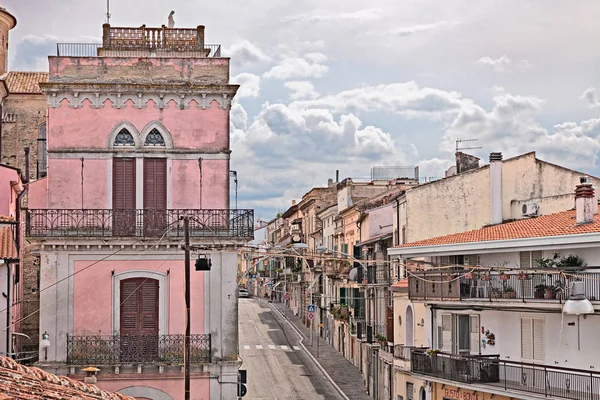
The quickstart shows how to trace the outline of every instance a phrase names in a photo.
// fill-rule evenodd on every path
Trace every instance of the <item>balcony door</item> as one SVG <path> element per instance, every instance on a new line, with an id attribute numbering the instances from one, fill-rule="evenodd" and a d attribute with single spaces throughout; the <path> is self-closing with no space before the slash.
<path id="1" fill-rule="evenodd" d="M 163 234 L 167 224 L 167 217 L 166 213 L 167 205 L 167 176 L 166 159 L 162 158 L 144 158 L 144 236 L 159 236 Z"/>
<path id="2" fill-rule="evenodd" d="M 131 158 L 113 158 L 113 185 L 112 189 L 113 219 L 113 236 L 134 236 L 136 229 L 136 178 L 135 159 Z"/>
<path id="3" fill-rule="evenodd" d="M 159 286 L 158 280 L 147 278 L 133 278 L 120 281 L 120 323 L 121 345 L 121 361 L 139 362 L 156 361 L 158 354 L 158 328 L 159 316 L 158 312 Z"/>

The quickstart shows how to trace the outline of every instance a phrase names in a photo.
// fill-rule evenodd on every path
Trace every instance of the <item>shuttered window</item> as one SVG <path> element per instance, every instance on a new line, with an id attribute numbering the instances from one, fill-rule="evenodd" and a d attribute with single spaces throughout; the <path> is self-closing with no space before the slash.
<path id="1" fill-rule="evenodd" d="M 441 334 L 438 345 L 442 351 L 452 352 L 452 314 L 442 314 L 442 320 L 441 329 L 438 331 L 442 333 Z"/>
<path id="2" fill-rule="evenodd" d="M 144 209 L 161 210 L 166 209 L 167 196 L 166 189 L 166 159 L 153 159 L 144 158 Z"/>
<path id="3" fill-rule="evenodd" d="M 120 293 L 121 305 L 120 311 L 121 331 L 121 335 L 158 335 L 158 281 L 153 279 L 141 278 L 133 278 L 121 281 Z"/>
<path id="4" fill-rule="evenodd" d="M 524 361 L 533 361 L 544 362 L 544 320 L 540 318 L 521 318 L 521 356 Z"/>
<path id="5" fill-rule="evenodd" d="M 528 251 L 519 253 L 520 261 L 520 268 L 535 268 L 538 266 L 538 262 L 542 259 L 542 251 Z"/>
<path id="6" fill-rule="evenodd" d="M 113 209 L 120 210 L 136 209 L 135 194 L 136 181 L 135 178 L 135 159 L 125 158 L 113 158 Z"/>
<path id="7" fill-rule="evenodd" d="M 479 337 L 480 339 L 479 332 L 480 331 L 479 316 L 477 315 L 470 315 L 470 350 L 472 354 L 478 354 L 480 351 L 480 342 Z"/>

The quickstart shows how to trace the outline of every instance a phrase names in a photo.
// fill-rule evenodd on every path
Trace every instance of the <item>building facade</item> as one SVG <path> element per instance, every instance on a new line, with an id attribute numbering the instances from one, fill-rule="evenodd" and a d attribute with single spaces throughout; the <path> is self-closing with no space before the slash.
<path id="1" fill-rule="evenodd" d="M 184 292 L 185 219 L 197 269 L 190 274 L 191 302 L 191 398 L 229 399 L 236 397 L 238 359 L 237 308 L 237 247 L 253 238 L 253 211 L 229 209 L 229 107 L 238 87 L 229 83 L 229 59 L 220 56 L 220 46 L 204 44 L 204 26 L 190 29 L 148 28 L 115 28 L 104 24 L 102 45 L 58 45 L 58 55 L 49 57 L 49 81 L 40 85 L 48 102 L 48 152 L 47 177 L 30 184 L 26 235 L 39 246 L 41 259 L 40 332 L 51 344 L 40 350 L 40 365 L 47 371 L 80 378 L 82 365 L 99 367 L 98 387 L 137 397 L 157 399 L 183 399 L 183 357 L 186 325 Z"/>

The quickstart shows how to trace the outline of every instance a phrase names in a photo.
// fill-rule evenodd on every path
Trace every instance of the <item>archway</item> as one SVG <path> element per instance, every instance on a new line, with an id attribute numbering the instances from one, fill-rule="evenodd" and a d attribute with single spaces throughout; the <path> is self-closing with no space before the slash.
<path id="1" fill-rule="evenodd" d="M 414 318 L 412 306 L 408 305 L 406 310 L 405 325 L 405 346 L 414 346 Z"/>
<path id="2" fill-rule="evenodd" d="M 160 390 L 154 388 L 141 386 L 132 386 L 119 390 L 118 393 L 136 398 L 137 399 L 165 400 L 173 400 L 173 398 L 168 394 Z"/>

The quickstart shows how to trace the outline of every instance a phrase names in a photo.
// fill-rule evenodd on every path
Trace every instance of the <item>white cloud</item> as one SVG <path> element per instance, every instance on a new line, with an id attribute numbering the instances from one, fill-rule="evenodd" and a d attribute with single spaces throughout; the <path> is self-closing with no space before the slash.
<path id="1" fill-rule="evenodd" d="M 410 82 L 386 84 L 374 86 L 364 86 L 359 88 L 343 91 L 336 94 L 323 96 L 312 100 L 297 101 L 291 104 L 292 107 L 307 109 L 314 108 L 324 108 L 338 113 L 343 112 L 351 112 L 356 113 L 378 111 L 386 111 L 403 115 L 409 117 L 441 118 L 456 115 L 462 108 L 471 104 L 471 100 L 463 98 L 460 93 L 425 87 L 421 88 L 416 82 Z"/>
<path id="2" fill-rule="evenodd" d="M 260 82 L 261 78 L 257 75 L 249 73 L 241 73 L 231 78 L 232 83 L 237 83 L 241 85 L 236 95 L 236 98 L 240 99 L 244 98 L 253 97 L 255 98 L 260 96 Z"/>
<path id="3" fill-rule="evenodd" d="M 293 78 L 319 78 L 323 76 L 328 72 L 329 67 L 323 63 L 327 61 L 327 57 L 320 53 L 309 53 L 301 57 L 291 57 L 283 58 L 279 63 L 263 74 L 263 77 L 269 79 L 276 79 L 283 80 Z"/>
<path id="4" fill-rule="evenodd" d="M 363 9 L 352 12 L 321 11 L 317 11 L 290 16 L 282 18 L 283 23 L 291 21 L 296 22 L 362 22 L 378 20 L 382 18 L 382 10 L 379 8 L 371 8 L 367 9 Z"/>
<path id="5" fill-rule="evenodd" d="M 583 94 L 581 95 L 580 99 L 585 100 L 587 100 L 588 103 L 590 108 L 596 108 L 600 107 L 600 101 L 597 96 L 596 93 L 596 89 L 593 87 L 589 87 L 589 88 L 585 90 Z"/>
<path id="6" fill-rule="evenodd" d="M 253 64 L 264 63 L 270 61 L 270 58 L 257 46 L 247 40 L 244 40 L 235 44 L 228 48 L 224 49 L 224 54 L 230 58 L 233 65 L 237 67 L 246 67 Z"/>
<path id="7" fill-rule="evenodd" d="M 489 66 L 496 72 L 506 73 L 511 72 L 522 71 L 531 68 L 532 64 L 528 60 L 514 61 L 508 57 L 504 53 L 501 57 L 494 59 L 490 57 L 482 57 L 476 62 L 481 65 Z"/>
<path id="8" fill-rule="evenodd" d="M 290 96 L 291 100 L 312 99 L 318 98 L 319 94 L 315 90 L 313 83 L 309 81 L 289 81 L 284 83 L 284 86 L 291 91 Z"/>
<path id="9" fill-rule="evenodd" d="M 419 33 L 431 31 L 439 29 L 445 27 L 449 27 L 454 26 L 460 24 L 460 22 L 441 21 L 433 23 L 425 24 L 420 24 L 392 29 L 388 33 L 392 35 L 403 36 L 410 36 Z"/>
<path id="10" fill-rule="evenodd" d="M 424 181 L 429 181 L 438 179 L 444 177 L 446 170 L 450 167 L 455 164 L 455 160 L 447 159 L 433 158 L 431 159 L 422 160 L 417 163 L 417 165 L 419 168 L 419 174 L 420 178 Z"/>

